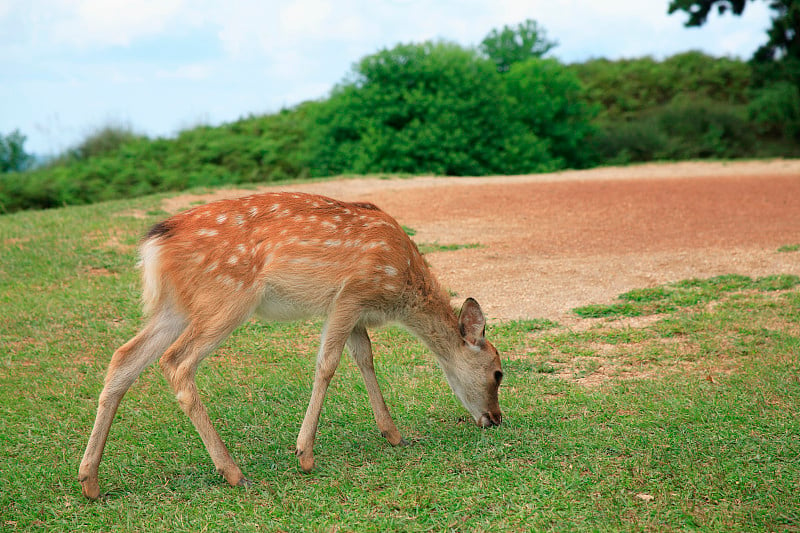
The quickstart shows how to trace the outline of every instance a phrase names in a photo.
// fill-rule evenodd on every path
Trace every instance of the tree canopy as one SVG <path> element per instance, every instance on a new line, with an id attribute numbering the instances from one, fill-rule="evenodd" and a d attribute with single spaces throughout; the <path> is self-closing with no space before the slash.
<path id="1" fill-rule="evenodd" d="M 557 41 L 551 41 L 547 39 L 545 30 L 535 20 L 529 19 L 515 27 L 506 25 L 501 29 L 493 29 L 483 40 L 479 48 L 482 53 L 496 63 L 498 72 L 507 72 L 514 63 L 521 62 L 533 57 L 541 57 L 558 45 Z"/>
<path id="2" fill-rule="evenodd" d="M 800 60 L 800 0 L 763 0 L 768 2 L 769 6 L 773 11 L 772 26 L 767 32 L 768 41 L 755 52 L 754 59 L 764 61 L 786 57 Z M 690 15 L 685 26 L 702 26 L 707 20 L 709 13 L 715 8 L 720 15 L 730 11 L 735 15 L 742 15 L 747 4 L 747 0 L 671 0 L 668 13 L 672 14 L 677 11 L 682 11 Z"/>
<path id="3" fill-rule="evenodd" d="M 20 171 L 27 169 L 33 161 L 33 157 L 24 151 L 24 144 L 27 138 L 17 130 L 16 130 L 7 135 L 0 135 L 0 173 Z"/>

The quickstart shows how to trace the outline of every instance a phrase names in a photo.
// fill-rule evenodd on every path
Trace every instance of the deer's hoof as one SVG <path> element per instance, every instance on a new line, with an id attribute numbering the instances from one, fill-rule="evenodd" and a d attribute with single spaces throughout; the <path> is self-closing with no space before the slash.
<path id="1" fill-rule="evenodd" d="M 87 499 L 94 500 L 98 500 L 100 493 L 99 484 L 96 478 L 89 478 L 80 480 L 81 485 L 82 489 L 82 493 Z"/>
<path id="2" fill-rule="evenodd" d="M 313 453 L 304 451 L 299 449 L 296 452 L 301 468 L 304 473 L 309 473 L 313 470 L 314 466 L 314 460 Z"/>

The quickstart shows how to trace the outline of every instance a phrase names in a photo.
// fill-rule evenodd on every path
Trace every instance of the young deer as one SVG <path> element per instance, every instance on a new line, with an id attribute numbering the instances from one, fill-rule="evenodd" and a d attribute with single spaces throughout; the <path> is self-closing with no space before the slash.
<path id="1" fill-rule="evenodd" d="M 314 466 L 313 446 L 324 396 L 346 346 L 360 369 L 379 430 L 392 445 L 406 444 L 390 415 L 376 379 L 367 328 L 398 321 L 422 339 L 435 354 L 454 393 L 481 428 L 501 424 L 498 390 L 502 376 L 499 353 L 485 338 L 485 317 L 476 300 L 466 299 L 458 318 L 418 250 L 395 220 L 372 204 L 343 202 L 310 194 L 274 193 L 220 201 L 185 211 L 151 228 L 141 244 L 144 306 L 149 319 L 141 331 L 113 354 L 99 401 L 96 419 L 78 472 L 84 496 L 93 499 L 99 497 L 98 469 L 112 420 L 123 395 L 143 370 L 160 356 L 160 365 L 181 406 L 195 426 L 216 467 L 231 486 L 249 484 L 212 425 L 196 389 L 195 375 L 200 362 L 255 312 L 266 319 L 288 320 L 311 316 L 328 316 L 322 334 L 310 401 L 297 440 L 296 452 L 302 469 L 308 473 Z"/>

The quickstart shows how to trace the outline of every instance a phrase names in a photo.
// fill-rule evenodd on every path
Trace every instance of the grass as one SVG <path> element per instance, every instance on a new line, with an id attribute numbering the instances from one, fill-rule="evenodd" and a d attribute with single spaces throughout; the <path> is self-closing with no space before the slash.
<path id="1" fill-rule="evenodd" d="M 156 367 L 148 368 L 124 398 L 114 423 L 100 472 L 103 497 L 98 503 L 83 500 L 76 477 L 110 353 L 136 332 L 141 320 L 134 248 L 141 233 L 161 216 L 157 196 L 134 200 L 0 217 L 0 529 L 58 531 L 85 530 L 405 531 L 612 530 L 798 530 L 800 507 L 796 495 L 800 480 L 800 292 L 796 278 L 778 275 L 759 279 L 729 276 L 628 292 L 618 302 L 649 318 L 636 325 L 619 313 L 567 327 L 542 319 L 491 324 L 488 334 L 501 350 L 506 377 L 500 392 L 505 424 L 490 431 L 475 427 L 453 396 L 430 354 L 402 330 L 388 327 L 373 334 L 379 378 L 396 422 L 412 446 L 392 449 L 376 431 L 358 369 L 344 357 L 327 397 L 315 450 L 318 467 L 309 475 L 301 474 L 292 451 L 310 391 L 319 326 L 316 322 L 281 324 L 247 323 L 203 363 L 197 380 L 212 419 L 245 473 L 256 483 L 248 490 L 229 488 L 215 472 L 206 451 Z"/>
<path id="2" fill-rule="evenodd" d="M 426 254 L 436 252 L 454 251 L 462 249 L 468 249 L 481 248 L 484 246 L 478 243 L 458 244 L 440 244 L 437 242 L 432 243 L 417 243 L 419 250 L 422 254 Z M 413 228 L 403 225 L 402 228 L 408 236 L 413 237 L 416 235 L 417 231 Z"/>
<path id="3" fill-rule="evenodd" d="M 800 251 L 800 244 L 794 244 L 792 245 L 787 245 L 779 247 L 777 251 L 782 253 L 789 252 L 795 252 Z"/>
<path id="4" fill-rule="evenodd" d="M 671 312 L 681 308 L 717 301 L 730 292 L 752 290 L 773 291 L 790 289 L 800 284 L 800 277 L 793 275 L 784 275 L 778 274 L 755 279 L 740 275 L 724 275 L 706 279 L 691 279 L 663 286 L 634 290 L 619 296 L 620 302 L 608 305 L 590 305 L 574 309 L 575 313 L 584 318 L 617 317 L 629 317 Z"/>
<path id="5" fill-rule="evenodd" d="M 436 243 L 419 243 L 418 248 L 422 254 L 426 254 L 435 252 L 454 251 L 462 249 L 471 249 L 484 247 L 480 243 L 458 244 L 441 244 L 434 242 Z"/>
<path id="6" fill-rule="evenodd" d="M 419 250 L 422 254 L 426 254 L 435 252 L 454 251 L 462 249 L 468 249 L 481 248 L 484 246 L 478 243 L 460 244 L 440 244 L 437 242 L 432 243 L 417 243 Z M 417 231 L 413 228 L 403 225 L 402 228 L 406 234 L 413 238 L 416 235 Z"/>

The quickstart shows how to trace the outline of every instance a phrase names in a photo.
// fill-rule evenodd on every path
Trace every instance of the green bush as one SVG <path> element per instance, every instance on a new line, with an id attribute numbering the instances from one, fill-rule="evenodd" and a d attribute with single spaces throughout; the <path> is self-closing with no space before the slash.
<path id="1" fill-rule="evenodd" d="M 144 138 L 143 136 L 137 135 L 128 127 L 110 125 L 100 129 L 88 137 L 70 152 L 75 158 L 82 160 L 100 156 L 114 152 L 127 144 Z"/>
<path id="2" fill-rule="evenodd" d="M 48 166 L 21 173 L 0 175 L 0 212 L 81 204 L 193 187 L 270 181 L 307 176 L 308 172 L 303 153 L 307 131 L 306 106 L 302 105 L 295 109 L 261 117 L 252 117 L 214 128 L 203 126 L 182 132 L 174 139 L 150 139 L 109 129 L 102 130 Z"/>
<path id="3" fill-rule="evenodd" d="M 339 86 L 330 99 L 318 106 L 313 133 L 311 169 L 313 175 L 389 172 L 464 175 L 532 172 L 587 165 L 580 145 L 589 129 L 590 109 L 581 101 L 582 89 L 576 77 L 555 60 L 530 59 L 513 64 L 507 74 L 498 73 L 493 62 L 455 44 L 430 42 L 417 45 L 402 45 L 365 58 L 355 68 L 350 82 Z"/>
<path id="4" fill-rule="evenodd" d="M 800 139 L 800 88 L 788 82 L 778 82 L 755 91 L 753 97 L 748 106 L 749 119 L 757 126 L 759 133 L 769 136 L 782 137 L 788 140 L 793 139 Z"/>
<path id="5" fill-rule="evenodd" d="M 511 108 L 508 115 L 521 124 L 524 132 L 546 141 L 550 160 L 540 162 L 554 168 L 582 168 L 594 163 L 584 145 L 587 138 L 594 130 L 590 123 L 595 111 L 585 102 L 583 89 L 576 75 L 554 59 L 543 59 L 533 58 L 512 65 L 509 72 L 503 76 L 508 96 L 507 103 Z M 515 172 L 512 168 L 502 167 L 505 172 Z"/>
<path id="6" fill-rule="evenodd" d="M 628 121 L 612 121 L 599 124 L 596 131 L 589 137 L 587 145 L 589 152 L 595 155 L 598 160 L 610 164 L 623 164 L 650 161 L 660 158 L 668 139 L 656 121 L 651 118 Z"/>
<path id="7" fill-rule="evenodd" d="M 596 105 L 600 111 L 598 118 L 604 121 L 619 121 L 637 118 L 643 113 L 667 105 L 679 95 L 690 94 L 723 103 L 742 104 L 746 102 L 752 71 L 748 64 L 739 60 L 727 58 L 717 58 L 695 51 L 673 55 L 660 62 L 650 57 L 612 61 L 605 59 L 594 59 L 581 64 L 572 64 L 569 68 L 575 72 L 585 87 L 587 101 L 592 105 Z"/>
<path id="8" fill-rule="evenodd" d="M 715 158 L 733 158 L 753 155 L 754 137 L 742 107 L 691 96 L 680 96 L 655 113 L 655 119 L 668 141 L 658 157 L 670 159 Z"/>
<path id="9" fill-rule="evenodd" d="M 474 52 L 451 43 L 427 42 L 422 44 L 401 45 L 364 58 L 354 68 L 350 82 L 339 86 L 328 101 L 319 106 L 314 137 L 311 170 L 314 175 L 332 175 L 346 173 L 404 172 L 461 175 L 483 174 L 497 170 L 497 154 L 503 146 L 502 130 L 508 120 L 503 102 L 505 98 L 503 85 L 493 63 Z"/>
<path id="10" fill-rule="evenodd" d="M 623 121 L 610 121 L 602 124 L 597 132 L 591 137 L 589 145 L 599 159 L 616 164 L 645 161 L 708 158 L 737 158 L 757 155 L 757 146 L 752 128 L 747 120 L 745 109 L 741 106 L 717 102 L 697 97 L 677 97 L 670 103 L 634 119 Z"/>

